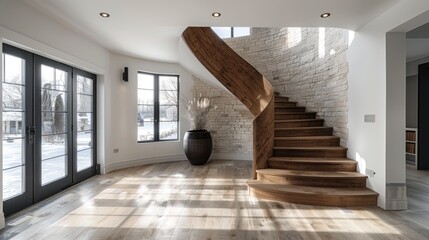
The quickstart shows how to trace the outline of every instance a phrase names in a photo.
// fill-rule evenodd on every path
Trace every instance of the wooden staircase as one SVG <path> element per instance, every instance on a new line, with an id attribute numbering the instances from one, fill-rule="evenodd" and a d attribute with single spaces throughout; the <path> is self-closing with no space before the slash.
<path id="1" fill-rule="evenodd" d="M 333 128 L 324 126 L 324 119 L 316 119 L 316 112 L 306 112 L 304 107 L 299 107 L 296 102 L 292 102 L 286 97 L 282 97 L 275 93 L 275 122 L 273 156 L 269 158 L 267 168 L 256 170 L 257 179 L 248 181 L 249 190 L 252 195 L 257 197 L 302 204 L 344 207 L 365 206 L 376 206 L 378 194 L 366 188 L 366 182 L 367 176 L 356 172 L 357 162 L 347 158 L 347 149 L 340 146 L 340 137 L 332 136 Z"/>
<path id="2" fill-rule="evenodd" d="M 189 48 L 203 65 L 233 94 L 244 104 L 255 117 L 253 124 L 253 180 L 248 181 L 249 191 L 252 196 L 293 203 L 342 207 L 365 206 L 376 206 L 378 194 L 366 188 L 366 176 L 356 172 L 356 162 L 347 158 L 347 149 L 340 146 L 340 138 L 332 136 L 333 128 L 324 126 L 324 119 L 316 119 L 316 112 L 308 112 L 305 107 L 297 106 L 297 102 L 293 102 L 273 91 L 271 84 L 252 66 L 243 59 L 224 42 L 209 27 L 188 27 L 182 35 Z"/>

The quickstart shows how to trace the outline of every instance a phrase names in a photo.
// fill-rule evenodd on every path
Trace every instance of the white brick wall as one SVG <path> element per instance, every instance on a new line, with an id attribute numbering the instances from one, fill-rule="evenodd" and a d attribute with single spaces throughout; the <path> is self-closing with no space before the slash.
<path id="1" fill-rule="evenodd" d="M 194 83 L 192 90 L 194 97 L 201 95 L 205 97 L 215 97 L 217 109 L 213 110 L 209 114 L 209 120 L 207 128 L 211 133 L 213 141 L 213 154 L 222 156 L 226 155 L 245 156 L 252 156 L 253 148 L 253 129 L 252 125 L 254 117 L 238 99 L 229 93 L 223 90 L 212 86 L 194 77 Z"/>
<path id="2" fill-rule="evenodd" d="M 346 57 L 346 51 L 348 47 L 348 34 L 347 30 L 331 28 L 322 29 L 321 35 L 319 28 L 252 28 L 252 36 L 229 39 L 224 41 L 266 77 L 271 83 L 275 90 L 288 97 L 293 101 L 297 101 L 300 106 L 306 106 L 308 111 L 318 111 L 318 118 L 325 118 L 325 125 L 334 127 L 334 135 L 341 137 L 341 145 L 346 147 L 348 138 L 347 119 L 347 95 L 348 83 L 347 79 L 348 69 Z M 318 39 L 324 34 L 326 38 Z"/>

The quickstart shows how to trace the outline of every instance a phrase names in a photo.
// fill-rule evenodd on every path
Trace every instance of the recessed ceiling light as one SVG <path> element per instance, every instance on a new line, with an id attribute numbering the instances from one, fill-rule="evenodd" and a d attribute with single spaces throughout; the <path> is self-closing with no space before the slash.
<path id="1" fill-rule="evenodd" d="M 100 15 L 101 17 L 106 18 L 110 17 L 110 14 L 105 12 L 101 12 Z"/>
<path id="2" fill-rule="evenodd" d="M 322 15 L 321 13 L 321 18 L 326 18 L 330 17 L 331 14 L 329 13 L 323 13 Z"/>
<path id="3" fill-rule="evenodd" d="M 220 17 L 221 15 L 221 13 L 217 12 L 213 12 L 212 15 L 214 17 Z"/>

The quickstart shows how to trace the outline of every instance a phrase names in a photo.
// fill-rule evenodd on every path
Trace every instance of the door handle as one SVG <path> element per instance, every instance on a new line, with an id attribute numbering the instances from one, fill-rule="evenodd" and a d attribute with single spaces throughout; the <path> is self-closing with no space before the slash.
<path id="1" fill-rule="evenodd" d="M 34 126 L 28 126 L 27 129 L 28 139 L 28 143 L 30 144 L 34 144 L 34 138 L 36 131 Z"/>

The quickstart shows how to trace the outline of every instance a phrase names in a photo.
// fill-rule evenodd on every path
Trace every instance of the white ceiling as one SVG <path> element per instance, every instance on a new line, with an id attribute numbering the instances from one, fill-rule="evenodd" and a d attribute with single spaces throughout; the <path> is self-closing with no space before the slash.
<path id="1" fill-rule="evenodd" d="M 406 54 L 407 62 L 413 61 L 421 58 L 429 56 L 429 38 L 414 38 L 412 39 L 407 39 L 406 42 Z"/>
<path id="2" fill-rule="evenodd" d="M 429 56 L 429 23 L 427 23 L 408 32 L 407 33 L 407 38 L 406 42 L 407 48 L 406 57 L 407 55 L 407 62 L 408 62 Z"/>
<path id="3" fill-rule="evenodd" d="M 115 52 L 146 59 L 173 62 L 178 62 L 178 44 L 179 36 L 187 26 L 239 26 L 262 27 L 282 27 L 286 26 L 305 27 L 336 27 L 356 30 L 399 1 L 399 0 L 263 0 L 90 0 L 22 0 L 40 10 L 54 19 L 71 28 L 86 35 L 107 48 Z M 99 12 L 107 12 L 111 14 L 110 18 L 104 19 L 99 16 Z M 325 12 L 329 12 L 333 15 L 327 19 L 321 19 L 320 15 Z M 218 18 L 211 17 L 211 13 L 215 11 L 221 12 L 222 16 Z"/>

